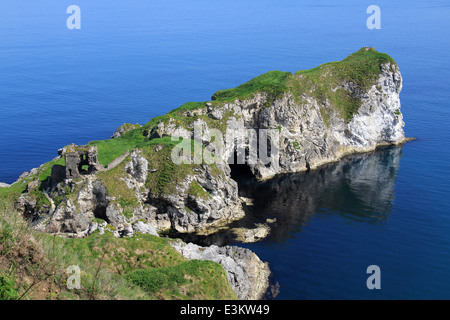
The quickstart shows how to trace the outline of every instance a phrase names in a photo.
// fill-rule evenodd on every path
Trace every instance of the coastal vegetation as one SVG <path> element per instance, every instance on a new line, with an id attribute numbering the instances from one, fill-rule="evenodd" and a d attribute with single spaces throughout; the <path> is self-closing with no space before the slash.
<path id="1" fill-rule="evenodd" d="M 97 231 L 87 238 L 77 239 L 62 238 L 34 231 L 18 212 L 7 202 L 2 202 L 0 209 L 0 300 L 15 299 L 133 299 L 236 299 L 236 295 L 231 288 L 224 270 L 219 264 L 209 261 L 188 260 L 179 254 L 168 242 L 172 239 L 143 234 L 130 238 L 115 238 L 109 230 L 102 234 Z M 81 272 L 80 277 L 81 285 L 79 289 L 68 289 L 67 282 L 70 275 L 67 271 L 68 266 L 78 266 Z"/>

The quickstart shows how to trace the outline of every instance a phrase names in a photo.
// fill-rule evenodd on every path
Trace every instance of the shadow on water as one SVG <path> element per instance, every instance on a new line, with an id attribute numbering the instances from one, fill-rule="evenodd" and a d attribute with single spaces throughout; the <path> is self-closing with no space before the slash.
<path id="1" fill-rule="evenodd" d="M 239 227 L 252 228 L 259 223 L 265 223 L 267 219 L 276 219 L 276 223 L 270 224 L 270 233 L 264 241 L 277 242 L 283 242 L 301 230 L 314 214 L 336 214 L 342 216 L 349 223 L 381 224 L 387 219 L 393 203 L 395 179 L 402 153 L 402 146 L 391 146 L 378 149 L 372 152 L 348 156 L 339 161 L 325 165 L 317 169 L 306 172 L 280 175 L 267 181 L 259 182 L 255 180 L 245 166 L 232 166 L 232 178 L 238 182 L 240 196 L 251 199 L 253 204 L 244 206 L 246 217 L 232 224 L 229 229 L 206 237 L 191 236 L 183 237 L 185 241 L 194 242 L 203 245 L 224 245 L 238 242 L 230 229 Z"/>

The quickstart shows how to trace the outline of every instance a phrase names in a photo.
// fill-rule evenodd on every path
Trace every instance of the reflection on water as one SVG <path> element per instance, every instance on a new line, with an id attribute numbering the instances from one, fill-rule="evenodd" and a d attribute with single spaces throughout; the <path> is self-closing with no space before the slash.
<path id="1" fill-rule="evenodd" d="M 271 230 L 270 239 L 274 241 L 280 240 L 298 231 L 309 219 L 314 214 L 320 212 L 332 212 L 346 217 L 350 223 L 354 221 L 375 224 L 382 223 L 387 217 L 391 209 L 394 193 L 394 183 L 402 152 L 402 146 L 379 149 L 370 153 L 349 156 L 338 162 L 326 165 L 316 170 L 300 173 L 283 175 L 266 182 L 253 184 L 240 180 L 240 195 L 254 199 L 254 206 L 248 208 L 248 215 L 258 219 L 277 218 L 277 225 Z"/>
<path id="2" fill-rule="evenodd" d="M 239 183 L 239 195 L 253 200 L 253 205 L 245 206 L 246 214 L 245 218 L 234 223 L 231 227 L 243 227 L 252 228 L 257 223 L 263 223 L 268 219 L 276 218 L 276 223 L 270 225 L 272 229 L 265 241 L 282 242 L 301 230 L 313 214 L 338 214 L 345 218 L 350 223 L 380 224 L 388 217 L 393 203 L 395 178 L 402 152 L 402 146 L 392 146 L 378 149 L 369 153 L 348 156 L 338 162 L 325 165 L 318 169 L 306 172 L 280 175 L 270 180 L 262 182 L 255 181 L 242 167 L 232 168 L 232 176 Z M 185 237 L 186 241 L 196 242 L 204 245 L 213 244 L 223 245 L 236 242 L 235 236 L 227 230 L 204 238 Z"/>

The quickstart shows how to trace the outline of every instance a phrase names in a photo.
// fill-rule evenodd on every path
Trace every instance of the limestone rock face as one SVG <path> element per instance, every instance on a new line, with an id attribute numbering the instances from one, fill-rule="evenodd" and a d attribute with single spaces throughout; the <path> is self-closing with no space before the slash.
<path id="1" fill-rule="evenodd" d="M 157 233 L 156 229 L 153 225 L 149 223 L 145 223 L 141 221 L 137 221 L 132 227 L 134 231 L 134 232 L 144 234 L 150 234 L 155 236 L 159 236 Z"/>
<path id="2" fill-rule="evenodd" d="M 228 166 L 220 166 L 213 169 L 207 165 L 202 165 L 189 173 L 175 187 L 174 191 L 161 194 L 146 184 L 151 173 L 149 161 L 137 148 L 129 156 L 120 167 L 115 169 L 115 178 L 103 180 L 96 174 L 84 175 L 77 179 L 65 179 L 55 185 L 50 185 L 44 193 L 50 203 L 45 213 L 38 207 L 36 199 L 24 193 L 16 204 L 17 208 L 38 222 L 38 230 L 59 234 L 70 237 L 84 237 L 96 230 L 93 225 L 98 219 L 104 220 L 116 236 L 130 236 L 137 232 L 157 235 L 157 231 L 171 229 L 177 232 L 196 232 L 200 234 L 211 233 L 237 219 L 243 217 L 244 213 L 238 194 L 237 183 L 230 178 L 230 170 Z M 50 182 L 61 180 L 50 177 Z M 127 205 L 131 200 L 133 205 Z M 108 171 L 101 174 L 108 175 Z"/>
<path id="3" fill-rule="evenodd" d="M 269 286 L 269 279 L 270 271 L 267 263 L 262 262 L 253 252 L 248 249 L 232 246 L 219 247 L 215 245 L 207 247 L 203 247 L 190 243 L 186 244 L 180 240 L 172 241 L 171 245 L 184 256 L 189 259 L 208 260 L 213 261 L 222 265 L 227 273 L 228 279 L 233 289 L 238 297 L 243 300 L 252 300 L 261 299 L 264 295 Z"/>
<path id="4" fill-rule="evenodd" d="M 240 201 L 238 195 L 237 183 L 227 175 L 214 176 L 211 172 L 211 168 L 205 164 L 197 170 L 195 175 L 188 176 L 183 182 L 177 185 L 177 192 L 172 194 L 164 195 L 155 195 L 150 193 L 148 202 L 158 208 L 159 212 L 167 214 L 170 220 L 172 228 L 176 231 L 181 233 L 192 232 L 196 232 L 200 234 L 206 234 L 214 232 L 218 228 L 244 216 L 244 212 Z M 195 185 L 201 190 L 201 194 L 194 194 L 190 192 L 191 185 Z"/>
<path id="5" fill-rule="evenodd" d="M 246 154 L 246 163 L 257 178 L 266 179 L 281 173 L 291 173 L 315 168 L 325 163 L 335 161 L 347 154 L 374 150 L 378 145 L 402 143 L 405 139 L 403 129 L 404 125 L 399 96 L 402 88 L 402 77 L 397 64 L 384 63 L 380 67 L 380 72 L 375 84 L 364 90 L 358 88 L 351 82 L 343 82 L 332 90 L 341 90 L 359 101 L 358 109 L 349 121 L 338 114 L 336 108 L 329 100 L 319 101 L 313 96 L 303 95 L 301 101 L 289 91 L 274 99 L 266 92 L 255 93 L 253 97 L 223 104 L 220 109 L 214 109 L 207 105 L 209 118 L 226 122 L 226 130 L 227 134 L 248 129 L 253 129 L 257 135 L 261 129 L 272 129 L 271 133 L 278 132 L 277 157 L 271 158 L 270 164 L 264 163 L 259 156 L 255 164 L 250 163 Z M 168 125 L 160 124 L 157 128 L 157 136 L 179 136 L 196 139 L 193 132 L 170 121 Z M 201 142 L 208 146 L 215 123 L 198 119 L 192 124 L 203 127 Z M 236 145 L 225 144 L 221 159 L 228 162 L 236 150 Z M 243 143 L 244 150 L 252 147 L 247 138 Z M 227 119 L 222 115 L 228 114 Z"/>
<path id="6" fill-rule="evenodd" d="M 135 151 L 130 155 L 131 160 L 125 167 L 125 172 L 126 172 L 131 175 L 132 178 L 140 185 L 142 185 L 147 180 L 148 170 L 148 161 L 141 155 Z"/>
<path id="7" fill-rule="evenodd" d="M 334 132 L 336 139 L 340 146 L 354 148 L 357 150 L 373 149 L 377 144 L 386 144 L 400 142 L 405 138 L 403 128 L 404 127 L 403 116 L 400 111 L 400 100 L 399 95 L 402 89 L 402 77 L 398 68 L 389 64 L 381 65 L 381 72 L 377 82 L 368 92 L 361 94 L 362 103 L 358 112 L 347 126 L 348 132 L 338 131 Z"/>

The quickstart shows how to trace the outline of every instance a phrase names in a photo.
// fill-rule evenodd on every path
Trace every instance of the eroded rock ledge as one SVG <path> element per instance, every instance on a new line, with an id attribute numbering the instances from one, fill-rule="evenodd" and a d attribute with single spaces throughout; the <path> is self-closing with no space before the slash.
<path id="1" fill-rule="evenodd" d="M 238 298 L 245 300 L 255 300 L 263 298 L 264 295 L 269 286 L 269 280 L 270 271 L 267 263 L 262 262 L 257 255 L 248 249 L 235 246 L 229 246 L 219 247 L 215 245 L 204 247 L 189 243 L 187 244 L 180 240 L 176 240 L 170 244 L 185 257 L 189 259 L 208 260 L 213 261 L 222 265 L 227 273 L 229 281 Z"/>

